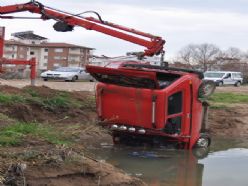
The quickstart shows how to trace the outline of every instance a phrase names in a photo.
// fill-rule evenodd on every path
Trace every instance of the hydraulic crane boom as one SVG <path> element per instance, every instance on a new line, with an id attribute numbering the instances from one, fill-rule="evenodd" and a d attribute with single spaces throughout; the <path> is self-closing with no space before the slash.
<path id="1" fill-rule="evenodd" d="M 73 14 L 45 6 L 39 2 L 33 0 L 27 3 L 21 4 L 12 5 L 4 6 L 0 6 L 0 14 L 1 14 L 0 18 L 10 19 L 19 17 L 7 16 L 2 15 L 13 13 L 28 11 L 32 13 L 40 14 L 41 15 L 40 19 L 46 20 L 53 19 L 57 21 L 53 26 L 56 31 L 64 32 L 68 31 L 72 31 L 74 26 L 79 26 L 83 27 L 88 30 L 93 30 L 133 43 L 146 47 L 144 51 L 143 56 L 150 56 L 162 54 L 164 53 L 163 46 L 165 42 L 161 37 L 152 35 L 148 33 L 146 33 L 130 28 L 125 27 L 120 25 L 105 21 L 102 20 L 100 16 L 95 12 L 99 19 L 91 17 L 84 17 L 79 14 Z"/>

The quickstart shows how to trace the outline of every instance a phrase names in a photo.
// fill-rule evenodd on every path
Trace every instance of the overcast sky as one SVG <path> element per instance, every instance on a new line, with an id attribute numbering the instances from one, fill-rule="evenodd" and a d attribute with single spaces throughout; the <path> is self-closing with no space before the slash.
<path id="1" fill-rule="evenodd" d="M 166 51 L 166 58 L 170 59 L 184 46 L 191 43 L 214 43 L 222 49 L 226 49 L 231 46 L 247 51 L 248 45 L 248 0 L 153 0 L 85 0 L 39 0 L 45 5 L 74 13 L 78 13 L 88 10 L 94 10 L 100 13 L 104 20 L 109 21 L 163 37 L 166 41 L 165 47 Z M 32 30 L 37 34 L 49 38 L 51 42 L 66 42 L 96 48 L 95 54 L 100 55 L 102 54 L 112 56 L 124 55 L 127 51 L 140 51 L 144 48 L 94 31 L 89 31 L 79 27 L 75 28 L 74 32 L 62 33 L 54 31 L 52 26 L 55 21 L 25 20 L 1 20 L 1 26 L 6 26 L 8 39 L 11 33 L 21 31 Z M 25 0 L 0 0 L 0 6 L 16 3 L 25 3 Z M 20 15 L 32 16 L 30 13 Z"/>

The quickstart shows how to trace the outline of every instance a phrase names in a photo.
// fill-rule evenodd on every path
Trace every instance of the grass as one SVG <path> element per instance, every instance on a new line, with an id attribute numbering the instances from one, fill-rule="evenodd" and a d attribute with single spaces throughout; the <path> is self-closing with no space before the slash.
<path id="1" fill-rule="evenodd" d="M 25 101 L 25 97 L 24 97 L 20 95 L 16 95 L 8 94 L 0 93 L 0 102 L 1 104 L 5 104 L 20 103 L 24 103 Z"/>
<path id="2" fill-rule="evenodd" d="M 246 94 L 230 93 L 216 93 L 212 95 L 209 100 L 214 103 L 233 104 L 231 103 L 248 103 L 248 95 Z"/>
<path id="3" fill-rule="evenodd" d="M 36 104 L 46 109 L 53 110 L 57 109 L 58 108 L 66 108 L 73 107 L 80 108 L 81 106 L 85 107 L 86 106 L 92 106 L 93 102 L 86 99 L 85 101 L 79 101 L 71 97 L 69 93 L 65 92 L 61 92 L 51 97 L 41 97 L 35 90 L 29 89 L 24 90 L 30 95 L 16 95 L 12 94 L 0 93 L 0 104 L 5 105 L 10 105 L 16 103 L 32 104 Z"/>
<path id="4" fill-rule="evenodd" d="M 24 123 L 20 122 L 15 124 L 5 127 L 0 130 L 0 146 L 13 146 L 20 145 L 25 137 L 29 135 L 30 136 L 40 138 L 45 140 L 53 144 L 62 144 L 66 145 L 70 144 L 69 140 L 63 138 L 63 135 L 56 130 L 55 130 L 51 127 L 35 123 Z"/>

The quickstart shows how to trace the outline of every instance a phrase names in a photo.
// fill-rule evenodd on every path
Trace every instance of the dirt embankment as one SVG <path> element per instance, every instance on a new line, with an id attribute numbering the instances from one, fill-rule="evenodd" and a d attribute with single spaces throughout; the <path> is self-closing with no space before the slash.
<path id="1" fill-rule="evenodd" d="M 212 134 L 218 136 L 241 137 L 248 137 L 248 104 L 233 104 L 223 107 L 211 108 L 209 114 L 209 119 L 208 121 L 210 129 Z"/>
<path id="2" fill-rule="evenodd" d="M 6 86 L 0 86 L 0 184 L 13 185 L 62 185 L 60 186 L 70 185 L 145 185 L 141 180 L 127 175 L 122 171 L 103 161 L 97 160 L 91 157 L 87 156 L 87 147 L 102 142 L 112 142 L 111 138 L 108 133 L 101 128 L 94 124 L 96 116 L 95 112 L 94 95 L 88 92 L 66 92 L 54 90 L 47 87 L 25 87 L 22 89 Z"/>

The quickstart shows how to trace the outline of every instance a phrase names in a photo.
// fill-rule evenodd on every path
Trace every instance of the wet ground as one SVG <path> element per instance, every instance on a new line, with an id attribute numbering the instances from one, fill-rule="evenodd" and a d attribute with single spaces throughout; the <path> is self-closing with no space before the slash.
<path id="1" fill-rule="evenodd" d="M 246 186 L 248 182 L 247 172 L 248 156 L 248 139 L 239 139 L 215 138 L 211 147 L 205 157 L 196 157 L 196 155 L 202 152 L 168 149 L 162 149 L 164 148 L 156 149 L 147 148 L 127 147 L 120 146 L 118 147 L 114 147 L 103 142 L 101 148 L 88 148 L 89 153 L 93 153 L 99 159 L 104 160 L 127 172 L 129 174 L 143 179 L 148 185 L 155 186 L 159 185 L 178 186 L 218 186 L 222 185 L 229 186 Z"/>

